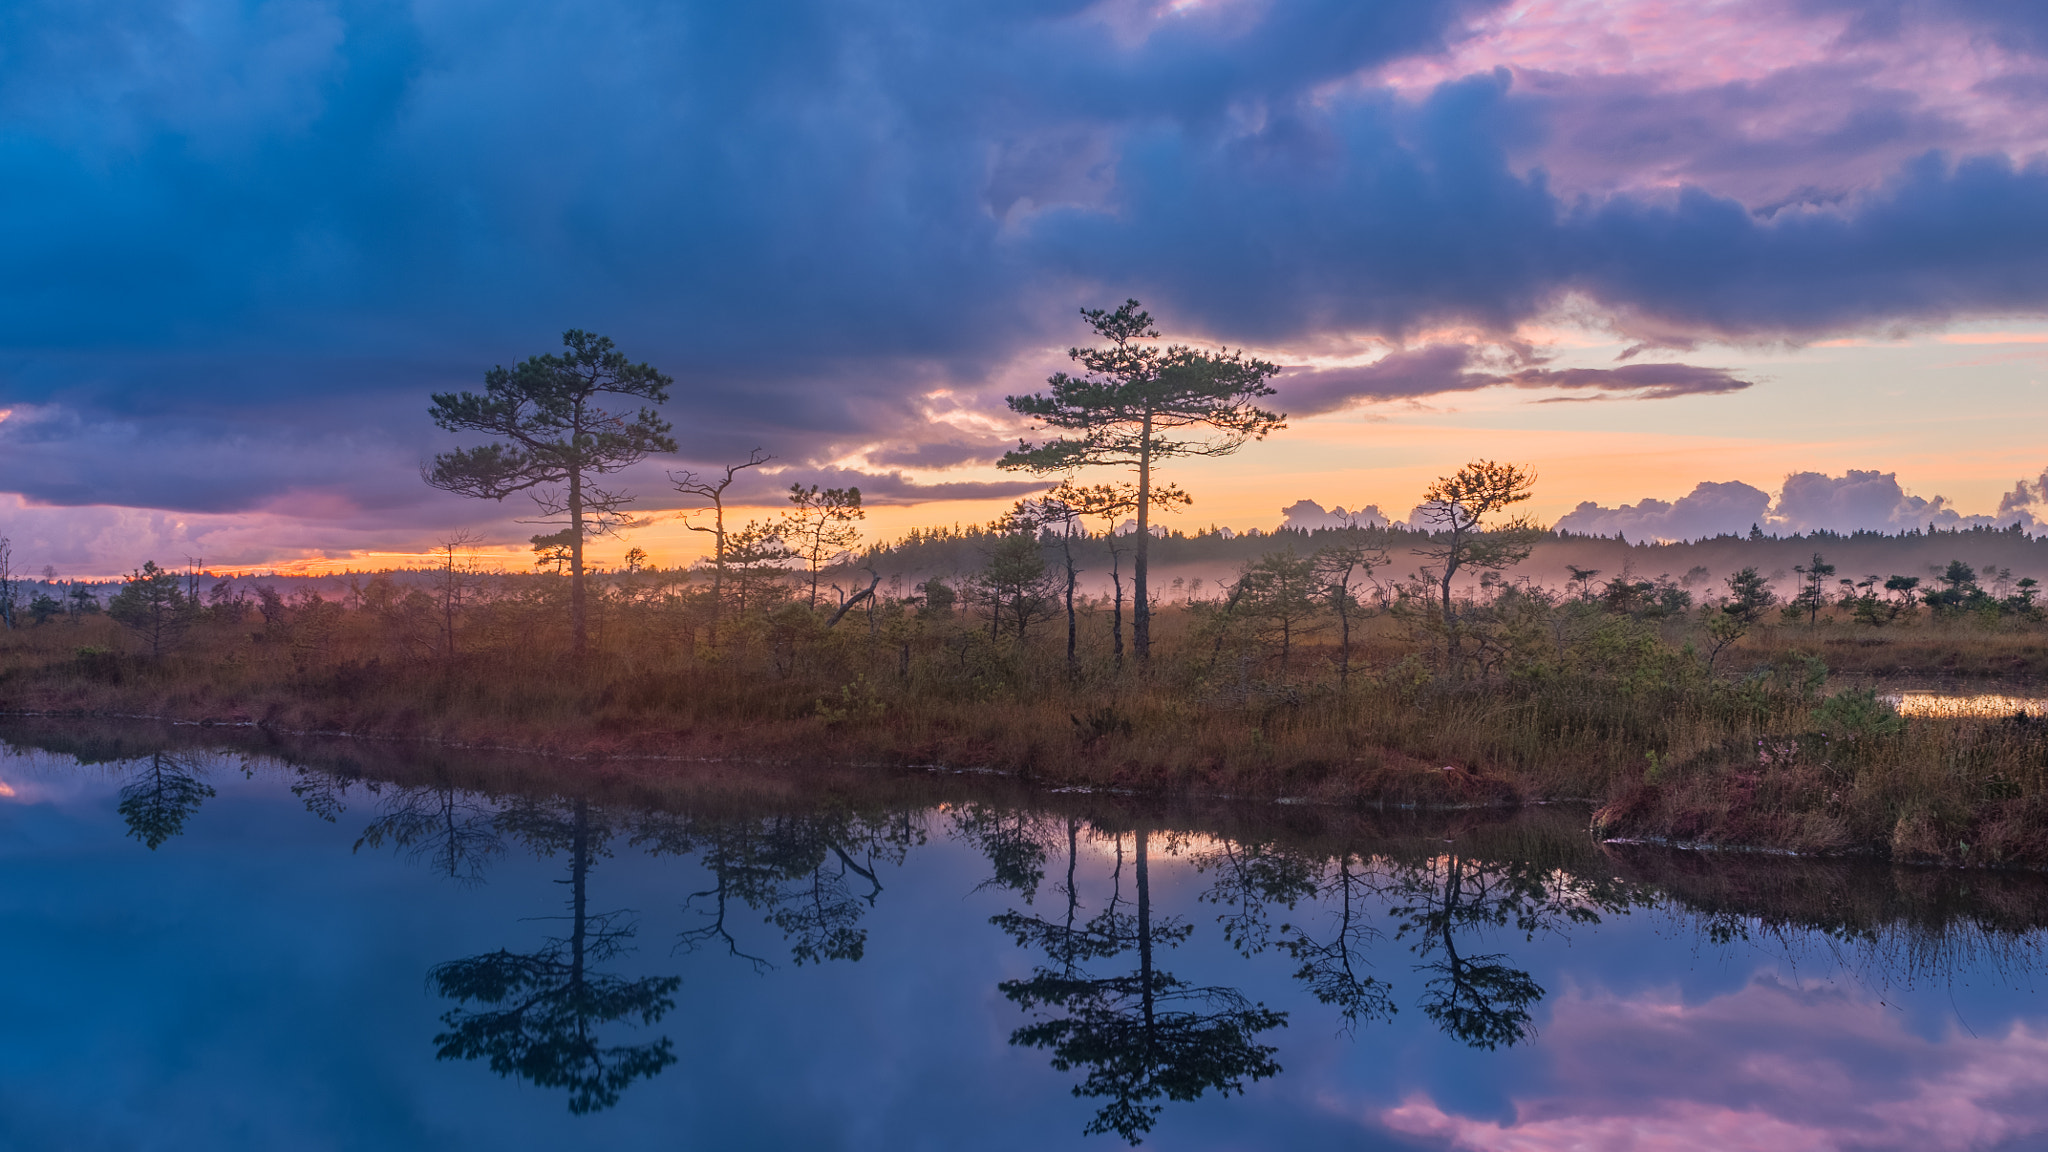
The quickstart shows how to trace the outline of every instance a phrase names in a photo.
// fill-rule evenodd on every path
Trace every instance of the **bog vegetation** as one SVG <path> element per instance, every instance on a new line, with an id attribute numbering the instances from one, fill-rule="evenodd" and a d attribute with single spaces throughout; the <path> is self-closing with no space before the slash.
<path id="1" fill-rule="evenodd" d="M 2036 581 L 1955 562 L 1936 575 L 1839 573 L 1821 553 L 1798 566 L 1791 588 L 1750 566 L 1711 584 L 1576 567 L 1555 586 L 1515 573 L 1546 531 L 1508 515 L 1536 480 L 1520 466 L 1477 460 L 1423 493 L 1429 530 L 1359 528 L 1273 535 L 1226 580 L 1144 584 L 1145 535 L 1120 525 L 1186 496 L 1146 474 L 1137 486 L 1072 474 L 990 526 L 884 544 L 863 541 L 860 490 L 793 486 L 780 519 L 729 524 L 722 497 L 736 475 L 769 459 L 759 452 L 719 477 L 675 473 L 676 488 L 704 504 L 714 555 L 691 568 L 657 568 L 635 551 L 618 570 L 592 571 L 562 531 L 535 538 L 536 572 L 484 572 L 462 539 L 447 541 L 433 570 L 354 577 L 340 598 L 142 565 L 111 600 L 43 592 L 9 615 L 0 661 L 0 709 L 120 712 L 576 753 L 944 766 L 1002 771 L 1062 784 L 1379 805 L 1492 805 L 1539 799 L 1589 800 L 1608 834 L 1972 864 L 2048 864 L 2048 719 L 2033 715 L 1903 717 L 1868 684 L 1884 672 L 2034 667 L 2047 639 Z M 492 377 L 493 397 L 436 396 L 437 413 L 479 411 L 530 436 L 516 451 L 475 447 L 437 463 L 437 484 L 465 470 L 479 488 L 576 469 L 510 389 L 522 381 L 557 400 L 556 424 L 613 424 L 612 459 L 651 451 L 667 426 L 604 415 L 566 374 L 624 379 L 642 396 L 664 384 L 581 332 L 568 357 Z M 1217 429 L 1219 451 L 1278 426 L 1279 416 L 1252 408 L 1271 366 L 1181 351 L 1098 380 L 1093 399 L 1069 377 L 1060 412 L 1085 441 L 1088 400 L 1118 437 L 1150 409 L 1132 398 L 1165 374 L 1187 420 Z M 545 496 L 578 534 L 629 529 L 621 495 L 586 485 L 569 497 Z M 955 577 L 914 576 L 934 548 L 974 557 Z M 1148 318 L 1118 312 L 1095 321 L 1144 331 Z"/>

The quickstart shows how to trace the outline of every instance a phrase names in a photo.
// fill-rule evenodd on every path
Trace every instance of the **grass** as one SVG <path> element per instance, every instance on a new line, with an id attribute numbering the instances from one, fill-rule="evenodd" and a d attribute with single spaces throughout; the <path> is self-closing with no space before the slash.
<path id="1" fill-rule="evenodd" d="M 926 614 L 899 600 L 826 630 L 822 616 L 790 605 L 728 623 L 713 646 L 700 602 L 605 599 L 591 654 L 572 661 L 552 598 L 509 593 L 465 609 L 451 657 L 433 621 L 372 597 L 356 607 L 306 599 L 265 620 L 226 611 L 201 616 L 162 659 L 141 656 L 135 637 L 104 616 L 0 632 L 0 712 L 149 717 L 573 757 L 545 771 L 589 775 L 605 764 L 719 761 L 735 772 L 829 774 L 854 768 L 937 764 L 1010 773 L 1027 782 L 1177 795 L 1299 799 L 1349 808 L 1504 806 L 1554 798 L 1595 801 L 1598 829 L 1614 836 L 1967 865 L 2048 866 L 2048 723 L 1999 717 L 1913 716 L 1827 704 L 1826 683 L 1918 675 L 1930 668 L 1977 676 L 2036 660 L 2048 642 L 2039 626 L 1929 620 L 1874 631 L 1843 623 L 1759 628 L 1706 666 L 1693 618 L 1644 619 L 1589 605 L 1502 595 L 1471 617 L 1478 663 L 1450 675 L 1427 616 L 1395 604 L 1360 628 L 1348 683 L 1340 685 L 1327 629 L 1281 655 L 1255 622 L 1204 602 L 1163 605 L 1154 621 L 1158 654 L 1149 668 L 1115 665 L 1101 605 L 1084 610 L 1077 666 L 1066 666 L 1062 620 L 1044 622 L 1022 643 L 962 613 Z"/>

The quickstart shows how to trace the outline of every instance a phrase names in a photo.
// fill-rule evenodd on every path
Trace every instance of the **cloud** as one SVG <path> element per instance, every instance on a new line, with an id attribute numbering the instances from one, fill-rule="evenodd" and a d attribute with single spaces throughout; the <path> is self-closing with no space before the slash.
<path id="1" fill-rule="evenodd" d="M 1466 1117 L 1419 1093 L 1374 1118 L 1397 1132 L 1436 1139 L 1464 1152 L 1547 1152 L 1554 1149 L 1645 1147 L 1691 1152 L 1736 1148 L 1796 1152 L 1846 1152 L 1850 1149 L 1910 1149 L 1945 1152 L 2018 1145 L 2048 1132 L 2048 1035 L 2024 1020 L 1980 1036 L 1919 1034 L 1873 998 L 1790 986 L 1760 975 L 1738 991 L 1694 1003 L 1669 990 L 1623 996 L 1599 990 L 1573 991 L 1560 999 L 1543 1039 L 1551 1058 L 1542 1077 L 1518 1091 L 1512 1119 Z"/>
<path id="2" fill-rule="evenodd" d="M 1667 399 L 1681 396 L 1723 394 L 1750 388 L 1753 382 L 1738 378 L 1727 370 L 1676 363 L 1641 363 L 1610 369 L 1526 369 L 1512 374 L 1507 381 L 1522 388 L 1588 388 L 1611 393 L 1626 393 L 1637 399 Z"/>
<path id="3" fill-rule="evenodd" d="M 1850 469 L 1842 478 L 1809 471 L 1788 475 L 1774 508 L 1773 522 L 1797 532 L 1814 529 L 1893 528 L 1924 525 L 1947 510 L 1945 499 L 1938 496 L 1931 500 L 1907 495 L 1894 474 Z"/>
<path id="4" fill-rule="evenodd" d="M 424 493 L 417 467 L 428 453 L 425 428 L 404 439 L 343 420 L 338 431 L 319 430 L 317 418 L 285 425 L 253 414 L 238 421 L 222 416 L 116 416 L 86 413 L 65 404 L 16 404 L 0 422 L 0 491 L 17 492 L 37 502 L 61 505 L 108 504 L 181 512 L 232 513 L 271 507 L 298 494 L 317 492 L 351 508 L 407 515 L 427 507 L 447 506 Z M 309 403 L 303 415 L 313 417 L 320 407 Z"/>
<path id="5" fill-rule="evenodd" d="M 2048 473 L 2038 481 L 2019 480 L 2015 491 L 2004 496 L 1994 515 L 1965 515 L 1943 497 L 1924 498 L 1907 493 L 1894 473 L 1851 469 L 1839 478 L 1811 471 L 1787 475 L 1775 500 L 1762 490 L 1741 482 L 1704 482 L 1674 503 L 1653 499 L 1609 508 L 1587 501 L 1557 521 L 1556 528 L 1589 535 L 1612 536 L 1618 533 L 1635 540 L 1686 540 L 1727 533 L 1744 534 L 1752 524 L 1774 533 L 1804 533 L 1819 530 L 1847 533 L 1863 530 L 1893 532 L 1928 528 L 2005 527 L 2017 522 L 2030 531 L 2040 524 L 2028 506 L 2048 499 Z"/>
<path id="6" fill-rule="evenodd" d="M 2025 478 L 2017 480 L 2014 490 L 2001 497 L 1996 516 L 2001 519 L 2017 515 L 2037 503 L 2048 503 L 2048 471 L 2044 471 L 2039 477 L 2031 481 Z"/>
<path id="7" fill-rule="evenodd" d="M 1726 82 L 1631 65 L 1604 79 L 1476 56 L 1510 9 L 1477 0 L 1297 0 L 1181 6 L 1069 1 L 965 6 L 918 0 L 776 5 L 533 0 L 484 8 L 320 0 L 288 5 L 194 0 L 177 19 L 136 0 L 34 1 L 0 12 L 9 66 L 0 78 L 0 406 L 67 415 L 0 468 L 0 487 L 52 501 L 231 511 L 314 497 L 426 519 L 439 498 L 410 483 L 416 459 L 440 444 L 421 412 L 427 392 L 476 385 L 484 368 L 548 350 L 570 325 L 600 330 L 677 377 L 675 415 L 687 462 L 737 458 L 758 444 L 806 466 L 866 457 L 879 473 L 915 469 L 906 500 L 996 437 L 933 426 L 923 398 L 941 389 L 996 417 L 1004 387 L 1059 366 L 1059 348 L 1087 338 L 1074 308 L 1139 295 L 1179 334 L 1275 349 L 1358 335 L 1401 344 L 1442 323 L 1503 335 L 1570 300 L 1663 347 L 1704 339 L 1801 340 L 1857 328 L 2048 310 L 2048 167 L 1979 122 L 2034 123 L 2043 97 L 2010 68 L 1940 108 L 1900 96 L 1904 66 L 1826 54 L 1904 52 L 1899 23 L 1988 28 L 2003 52 L 2035 51 L 2040 22 L 1983 0 L 1943 10 L 1905 4 L 1856 43 L 1775 36 L 1822 17 L 1793 0 L 1754 5 L 1763 41 L 1823 47 Z M 1427 344 L 1364 367 L 1283 375 L 1295 413 L 1498 385 L 1646 399 L 1730 391 L 1749 381 L 1682 363 L 1564 370 Z M 1729 43 L 1727 12 L 1664 7 L 1669 40 Z M 1446 62 L 1441 81 L 1401 88 L 1385 78 L 1417 60 Z M 1815 119 L 1774 127 L 1767 111 L 1828 97 Z"/>
<path id="8" fill-rule="evenodd" d="M 1390 522 L 1376 504 L 1365 505 L 1352 512 L 1339 505 L 1327 510 L 1313 500 L 1303 499 L 1280 510 L 1284 518 L 1279 528 L 1307 531 L 1319 529 L 1359 526 L 1385 526 Z"/>
<path id="9" fill-rule="evenodd" d="M 1500 386 L 1528 389 L 1581 389 L 1637 399 L 1666 399 L 1689 395 L 1721 394 L 1749 388 L 1753 384 L 1723 369 L 1675 363 L 1628 364 L 1618 368 L 1546 368 L 1526 365 L 1528 354 L 1513 350 L 1487 351 L 1467 344 L 1435 343 L 1391 353 L 1365 366 L 1334 368 L 1294 368 L 1283 373 L 1275 383 L 1279 401 L 1293 414 L 1307 415 L 1333 411 L 1358 402 L 1421 397 Z"/>
<path id="10" fill-rule="evenodd" d="M 533 528 L 514 525 L 497 505 L 471 503 L 452 509 L 446 519 L 398 519 L 282 499 L 274 508 L 229 514 L 181 513 L 144 508 L 98 505 L 63 507 L 28 504 L 12 494 L 0 494 L 0 535 L 10 539 L 16 564 L 28 573 L 52 566 L 67 577 L 104 577 L 130 572 L 146 560 L 180 568 L 188 557 L 202 558 L 213 568 L 284 565 L 294 561 L 346 558 L 352 553 L 417 554 L 433 541 L 468 527 L 517 545 L 521 553 Z"/>
<path id="11" fill-rule="evenodd" d="M 992 481 L 920 481 L 899 471 L 877 472 L 837 468 L 804 468 L 783 473 L 773 477 L 779 484 L 770 503 L 782 503 L 790 483 L 818 484 L 827 487 L 859 487 L 865 505 L 909 505 L 946 500 L 1004 499 L 1042 492 L 1054 485 L 1054 479 L 1036 479 Z M 748 499 L 758 488 L 740 490 L 742 499 Z"/>
<path id="12" fill-rule="evenodd" d="M 1741 534 L 1766 520 L 1771 498 L 1767 492 L 1739 481 L 1699 483 L 1691 493 L 1673 502 L 1651 499 L 1610 509 L 1584 501 L 1554 524 L 1557 530 L 1597 536 L 1622 535 L 1631 540 L 1688 540 L 1724 534 Z"/>

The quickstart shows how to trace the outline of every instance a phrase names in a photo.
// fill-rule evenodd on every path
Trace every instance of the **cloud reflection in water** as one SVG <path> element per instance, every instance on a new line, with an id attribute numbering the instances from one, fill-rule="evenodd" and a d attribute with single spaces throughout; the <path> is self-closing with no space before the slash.
<path id="1" fill-rule="evenodd" d="M 1670 988 L 1628 997 L 1578 988 L 1560 998 L 1547 1029 L 1549 1092 L 1515 1099 L 1515 1118 L 1509 1124 L 1447 1112 L 1423 1092 L 1376 1116 L 1388 1128 L 1473 1152 L 1533 1152 L 1654 1148 L 1664 1152 L 1919 1150 L 1950 1152 L 2001 1147 L 2048 1132 L 2048 1024 L 2016 1020 L 2000 1035 L 1972 1036 L 1959 1020 L 1934 1037 L 1916 1033 L 1901 1013 L 1869 993 L 1798 987 L 1762 973 L 1736 992 L 1688 1005 Z"/>

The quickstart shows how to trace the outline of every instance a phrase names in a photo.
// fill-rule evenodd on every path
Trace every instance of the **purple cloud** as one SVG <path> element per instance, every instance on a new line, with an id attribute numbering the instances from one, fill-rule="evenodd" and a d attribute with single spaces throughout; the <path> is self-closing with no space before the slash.
<path id="1" fill-rule="evenodd" d="M 1753 385 L 1724 369 L 1673 363 L 1630 364 L 1614 369 L 1517 367 L 1497 362 L 1526 360 L 1526 354 L 1491 354 L 1469 345 L 1439 343 L 1393 353 L 1361 367 L 1287 370 L 1276 382 L 1279 400 L 1292 414 L 1307 415 L 1337 410 L 1360 401 L 1412 398 L 1495 387 L 1583 389 L 1640 399 L 1665 399 L 1688 395 L 1717 394 L 1743 390 Z"/>
<path id="2" fill-rule="evenodd" d="M 916 469 L 905 499 L 992 446 L 931 419 L 921 399 L 941 389 L 994 416 L 1005 387 L 1058 366 L 1056 349 L 1087 338 L 1073 309 L 1138 294 L 1178 331 L 1269 348 L 1312 347 L 1333 334 L 1407 340 L 1440 324 L 1505 335 L 1569 300 L 1662 347 L 1713 338 L 1802 340 L 1849 329 L 2048 309 L 2048 169 L 2000 125 L 2038 122 L 2039 19 L 1990 1 L 1892 5 L 1849 38 L 1779 36 L 1844 11 L 1794 0 L 1732 8 L 1655 7 L 1667 46 L 1655 67 L 1586 66 L 1496 34 L 1502 4 L 1471 0 L 1299 0 L 1183 7 L 1076 3 L 964 6 L 913 0 L 775 6 L 524 0 L 490 10 L 371 4 L 250 5 L 200 0 L 178 21 L 137 0 L 72 5 L 38 0 L 0 13 L 9 66 L 1 80 L 0 407 L 70 414 L 76 431 L 10 443 L 0 487 L 42 501 L 228 512 L 309 494 L 402 517 L 448 517 L 410 470 L 439 444 L 422 412 L 428 391 L 474 385 L 485 368 L 549 349 L 566 326 L 595 328 L 679 378 L 673 406 L 689 463 L 737 458 L 759 444 L 804 467 L 863 458 L 880 474 Z M 1748 381 L 1679 363 L 1565 371 L 1433 345 L 1354 369 L 1291 373 L 1280 382 L 1295 413 L 1499 385 L 1645 398 L 1732 391 Z M 1921 41 L 1942 32 L 2004 46 L 1995 69 L 1914 82 Z M 1732 26 L 1764 64 L 1730 77 L 1671 63 Z M 1402 87 L 1388 77 L 1420 61 L 1441 64 L 1438 80 Z"/>

